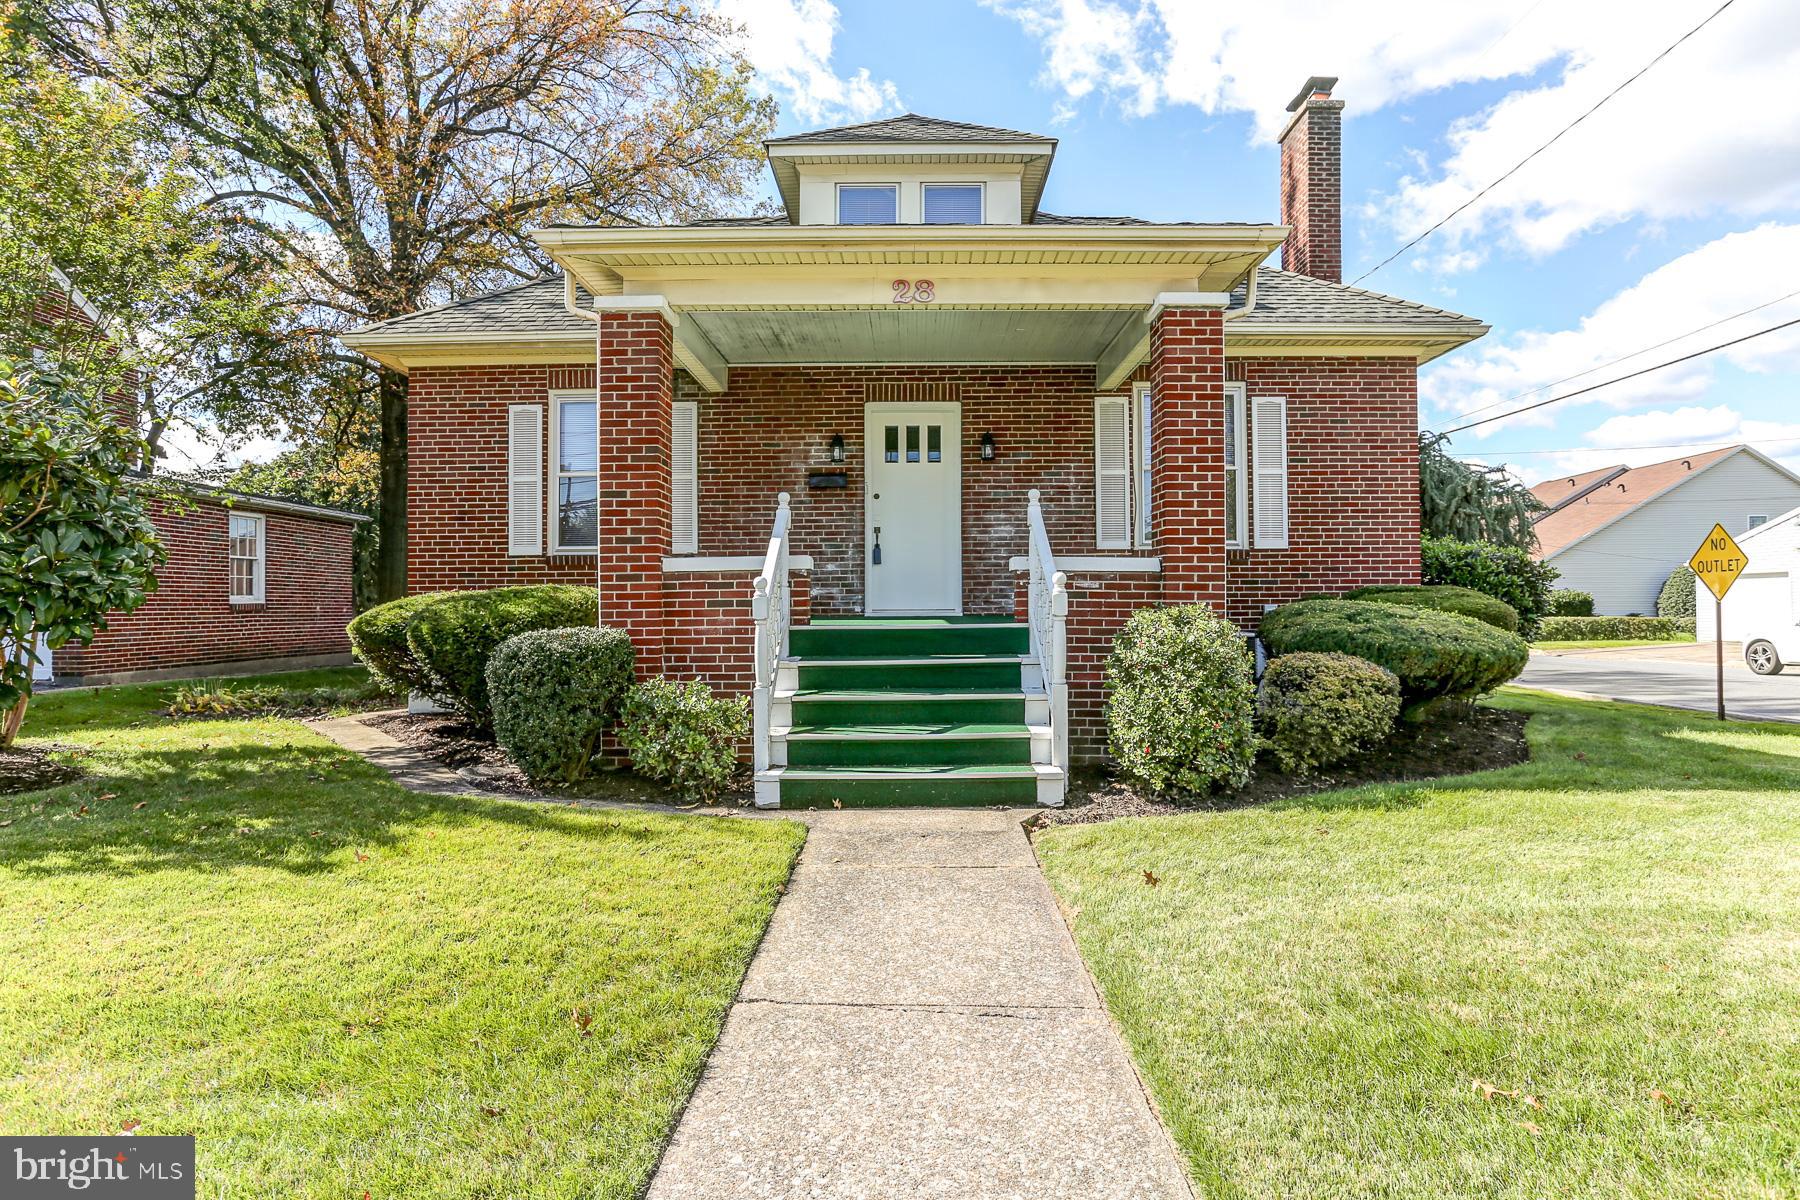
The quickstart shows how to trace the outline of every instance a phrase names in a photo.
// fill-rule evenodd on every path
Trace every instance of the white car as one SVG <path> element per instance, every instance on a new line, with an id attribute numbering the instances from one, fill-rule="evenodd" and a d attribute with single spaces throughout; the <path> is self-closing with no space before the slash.
<path id="1" fill-rule="evenodd" d="M 1746 641 L 1744 649 L 1745 662 L 1752 672 L 1761 675 L 1773 675 L 1781 673 L 1786 665 L 1800 663 L 1800 627 L 1790 627 L 1784 631 L 1769 631 L 1769 636 L 1758 636 Z"/>

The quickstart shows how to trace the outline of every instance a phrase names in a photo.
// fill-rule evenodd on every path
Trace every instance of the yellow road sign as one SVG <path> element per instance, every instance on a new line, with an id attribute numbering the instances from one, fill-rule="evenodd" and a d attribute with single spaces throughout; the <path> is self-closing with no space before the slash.
<path id="1" fill-rule="evenodd" d="M 1699 579 L 1720 601 L 1747 567 L 1747 557 L 1732 537 L 1721 524 L 1716 524 L 1688 563 Z"/>

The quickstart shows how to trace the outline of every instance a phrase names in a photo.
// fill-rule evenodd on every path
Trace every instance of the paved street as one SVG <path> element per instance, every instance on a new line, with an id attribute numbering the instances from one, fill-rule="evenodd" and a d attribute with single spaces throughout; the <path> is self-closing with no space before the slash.
<path id="1" fill-rule="evenodd" d="M 1641 649 L 1637 651 L 1534 652 L 1524 673 L 1516 681 L 1520 686 L 1565 690 L 1609 698 L 1712 712 L 1715 707 L 1715 672 L 1710 644 Z M 1728 714 L 1739 718 L 1800 721 L 1800 665 L 1781 675 L 1764 677 L 1750 673 L 1734 643 L 1727 647 L 1725 692 Z"/>

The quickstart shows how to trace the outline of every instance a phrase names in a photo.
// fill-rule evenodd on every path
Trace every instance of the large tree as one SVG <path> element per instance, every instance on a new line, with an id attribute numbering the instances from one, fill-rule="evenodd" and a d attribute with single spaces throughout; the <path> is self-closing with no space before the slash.
<path id="1" fill-rule="evenodd" d="M 774 104 L 752 94 L 750 71 L 715 16 L 668 0 L 32 0 L 32 32 L 74 69 L 119 84 L 164 125 L 221 156 L 233 179 L 213 197 L 284 258 L 313 309 L 342 327 L 388 318 L 448 297 L 543 271 L 549 265 L 525 232 L 530 225 L 567 220 L 627 223 L 679 220 L 713 208 L 747 189 Z M 379 377 L 381 594 L 399 595 L 405 584 L 406 380 L 385 369 Z"/>
<path id="2" fill-rule="evenodd" d="M 1448 451 L 1442 434 L 1420 433 L 1420 480 L 1422 531 L 1427 536 L 1497 544 L 1531 551 L 1537 545 L 1533 518 L 1545 508 L 1523 483 L 1502 468 L 1487 467 L 1455 458 Z"/>

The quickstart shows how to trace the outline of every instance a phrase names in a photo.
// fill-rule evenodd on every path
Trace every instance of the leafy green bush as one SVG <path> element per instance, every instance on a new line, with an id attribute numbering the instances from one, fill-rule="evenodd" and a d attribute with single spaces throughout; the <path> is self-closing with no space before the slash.
<path id="1" fill-rule="evenodd" d="M 1538 641 L 1551 641 L 1671 640 L 1683 633 L 1681 622 L 1674 618 L 1634 616 L 1590 616 L 1586 617 L 1548 617 L 1541 623 Z"/>
<path id="2" fill-rule="evenodd" d="M 1697 632 L 1697 620 L 1693 617 L 1668 618 L 1673 621 L 1678 633 L 1693 637 Z"/>
<path id="3" fill-rule="evenodd" d="M 1696 600 L 1697 577 L 1690 568 L 1684 565 L 1672 572 L 1660 590 L 1656 608 L 1657 617 L 1694 619 L 1697 615 Z"/>
<path id="4" fill-rule="evenodd" d="M 1525 550 L 1485 543 L 1426 537 L 1422 543 L 1422 579 L 1425 584 L 1455 585 L 1476 590 L 1510 605 L 1518 615 L 1520 633 L 1528 637 L 1535 636 L 1536 622 L 1549 612 L 1551 587 L 1558 576 L 1556 569 L 1536 560 Z"/>
<path id="5" fill-rule="evenodd" d="M 373 675 L 398 691 L 430 693 L 432 680 L 413 654 L 407 641 L 407 631 L 413 620 L 429 606 L 449 597 L 468 594 L 460 591 L 417 594 L 375 606 L 353 618 L 346 629 L 357 657 L 365 664 Z"/>
<path id="6" fill-rule="evenodd" d="M 1557 589 L 1551 593 L 1550 610 L 1548 615 L 1566 617 L 1590 617 L 1594 615 L 1594 599 L 1591 593 L 1585 591 L 1570 589 Z"/>
<path id="7" fill-rule="evenodd" d="M 1236 627 L 1204 605 L 1141 609 L 1132 615 L 1115 639 L 1106 670 L 1108 690 L 1106 705 L 1110 751 L 1127 773 L 1157 792 L 1203 792 L 1219 786 L 1241 786 L 1248 780 L 1254 756 L 1254 660 Z"/>
<path id="8" fill-rule="evenodd" d="M 1361 588 L 1345 593 L 1343 598 L 1422 607 L 1468 616 L 1509 632 L 1516 632 L 1519 622 L 1518 614 L 1509 604 L 1469 588 L 1449 585 L 1377 586 Z"/>
<path id="9" fill-rule="evenodd" d="M 1369 661 L 1346 654 L 1301 652 L 1270 659 L 1262 680 L 1257 707 L 1258 724 L 1264 745 L 1286 771 L 1304 771 L 1338 762 L 1391 734 L 1401 706 L 1399 681 L 1392 672 Z"/>
<path id="10" fill-rule="evenodd" d="M 684 684 L 654 677 L 627 693 L 619 736 L 637 773 L 667 784 L 684 799 L 710 803 L 729 787 L 738 769 L 738 746 L 749 733 L 748 698 L 715 697 L 708 685 L 696 680 Z"/>
<path id="11" fill-rule="evenodd" d="M 486 678 L 496 740 L 530 779 L 574 783 L 587 775 L 599 738 L 613 722 L 632 683 L 636 652 L 625 632 L 612 628 L 561 628 L 521 633 L 498 645 L 487 663 Z"/>
<path id="12" fill-rule="evenodd" d="M 455 593 L 443 596 L 419 611 L 407 626 L 407 645 L 429 684 L 423 690 L 448 703 L 461 717 L 485 723 L 490 714 L 485 671 L 493 651 L 508 638 L 532 630 L 583 626 L 592 628 L 597 622 L 597 592 L 592 588 L 563 585 L 537 585 Z"/>
<path id="13" fill-rule="evenodd" d="M 1270 654 L 1275 657 L 1304 651 L 1339 652 L 1364 658 L 1393 672 L 1399 680 L 1405 717 L 1415 718 L 1435 701 L 1469 702 L 1515 677 L 1525 666 L 1530 652 L 1522 637 L 1456 614 L 1361 600 L 1311 600 L 1284 605 L 1264 615 L 1260 632 Z"/>
<path id="14" fill-rule="evenodd" d="M 397 698 L 392 688 L 383 681 L 372 676 L 365 683 L 340 687 L 290 688 L 272 684 L 255 685 L 214 678 L 178 684 L 172 689 L 166 713 L 174 717 L 210 717 L 297 714 L 365 709 L 390 702 Z"/>

